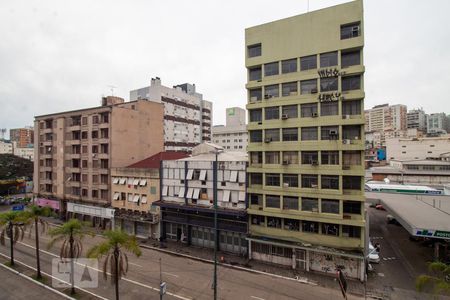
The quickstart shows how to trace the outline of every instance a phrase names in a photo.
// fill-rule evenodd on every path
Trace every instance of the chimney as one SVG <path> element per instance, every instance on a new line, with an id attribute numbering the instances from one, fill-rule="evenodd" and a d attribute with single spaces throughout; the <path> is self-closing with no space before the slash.
<path id="1" fill-rule="evenodd" d="M 102 106 L 109 106 L 117 104 L 124 103 L 124 99 L 120 97 L 114 96 L 108 96 L 106 97 L 102 97 Z"/>

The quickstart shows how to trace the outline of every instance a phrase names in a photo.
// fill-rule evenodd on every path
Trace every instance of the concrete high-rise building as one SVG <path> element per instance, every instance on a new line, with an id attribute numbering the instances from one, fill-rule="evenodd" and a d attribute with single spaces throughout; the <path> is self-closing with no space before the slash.
<path id="1" fill-rule="evenodd" d="M 430 134 L 443 134 L 450 133 L 450 117 L 448 116 L 444 113 L 432 113 L 434 114 L 427 115 L 426 121 L 427 129 L 427 133 Z"/>
<path id="2" fill-rule="evenodd" d="M 246 151 L 248 140 L 248 136 L 245 119 L 246 117 L 246 110 L 238 107 L 226 108 L 226 125 L 217 125 L 212 127 L 213 142 L 227 150 L 236 151 Z"/>
<path id="3" fill-rule="evenodd" d="M 140 89 L 130 91 L 130 101 L 142 99 L 164 104 L 164 145 L 166 151 L 191 151 L 193 147 L 205 141 L 211 141 L 212 107 L 212 103 L 203 99 L 203 95 L 196 92 L 196 88 L 195 84 L 188 84 L 188 83 L 177 85 L 172 88 L 163 86 L 159 77 L 151 78 L 151 85 Z"/>
<path id="4" fill-rule="evenodd" d="M 363 1 L 353 1 L 343 4 L 245 29 L 245 36 L 248 100 L 249 122 L 248 126 L 249 138 L 248 196 L 249 200 L 249 258 L 293 267 L 302 270 L 334 273 L 337 265 L 344 265 L 343 271 L 347 276 L 363 280 L 365 275 L 364 253 L 367 245 L 364 186 L 364 83 L 363 44 Z"/>
<path id="5" fill-rule="evenodd" d="M 34 133 L 33 127 L 26 127 L 22 128 L 10 129 L 10 138 L 11 142 L 16 142 L 17 147 L 22 148 L 33 147 L 34 139 Z"/>
<path id="6" fill-rule="evenodd" d="M 127 102 L 117 97 L 104 97 L 101 107 L 96 107 L 39 116 L 35 117 L 34 137 L 35 141 L 34 170 L 34 193 L 37 197 L 37 202 L 50 206 L 68 217 L 84 216 L 84 218 L 90 218 L 95 225 L 108 226 L 108 221 L 112 218 L 114 210 L 105 207 L 111 204 L 111 183 L 110 168 L 124 167 L 157 153 L 163 150 L 163 114 L 164 108 L 162 104 L 141 100 Z"/>
<path id="7" fill-rule="evenodd" d="M 389 137 L 400 136 L 406 136 L 407 124 L 407 106 L 401 104 L 393 105 L 384 104 L 375 106 L 371 109 L 365 110 L 365 132 L 380 132 L 381 142 L 384 146 L 386 135 Z"/>
<path id="8" fill-rule="evenodd" d="M 410 129 L 416 129 L 423 132 L 426 132 L 426 116 L 425 112 L 421 109 L 414 109 L 407 112 L 407 128 Z"/>

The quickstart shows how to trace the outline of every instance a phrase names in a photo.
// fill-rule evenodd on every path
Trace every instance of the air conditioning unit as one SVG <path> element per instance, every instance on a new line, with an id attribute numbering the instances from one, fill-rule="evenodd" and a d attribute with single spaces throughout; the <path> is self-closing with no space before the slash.
<path id="1" fill-rule="evenodd" d="M 262 124 L 261 120 L 259 123 L 258 121 L 258 125 L 262 125 Z"/>
<path id="2" fill-rule="evenodd" d="M 353 26 L 352 29 L 352 36 L 354 37 L 359 36 L 360 27 L 358 26 Z"/>
<path id="3" fill-rule="evenodd" d="M 282 163 L 284 165 L 289 165 L 289 163 L 290 165 L 289 160 L 283 160 Z"/>
<path id="4" fill-rule="evenodd" d="M 318 117 L 318 113 L 317 112 L 313 112 L 312 115 L 312 117 Z"/>
<path id="5" fill-rule="evenodd" d="M 264 97 L 264 99 L 270 99 L 272 96 L 268 94 L 265 94 Z"/>
<path id="6" fill-rule="evenodd" d="M 312 183 L 311 188 L 318 188 L 318 185 L 317 184 L 313 184 Z"/>
<path id="7" fill-rule="evenodd" d="M 313 207 L 312 210 L 312 212 L 316 212 L 317 213 L 318 212 L 318 208 L 317 207 Z"/>
<path id="8" fill-rule="evenodd" d="M 289 118 L 288 114 L 282 114 L 281 119 L 285 120 Z"/>
<path id="9" fill-rule="evenodd" d="M 313 88 L 312 90 L 311 88 L 311 94 L 315 94 L 318 93 L 318 89 L 317 88 Z"/>
<path id="10" fill-rule="evenodd" d="M 344 144 L 351 144 L 351 140 L 349 139 L 343 139 L 342 142 Z"/>
<path id="11" fill-rule="evenodd" d="M 272 140 L 272 138 L 265 138 L 264 142 L 265 140 L 265 143 L 270 143 Z"/>
<path id="12" fill-rule="evenodd" d="M 329 133 L 330 136 L 337 136 L 338 134 L 338 132 L 334 130 L 330 130 Z"/>
<path id="13" fill-rule="evenodd" d="M 283 183 L 283 187 L 289 187 L 289 183 Z"/>
<path id="14" fill-rule="evenodd" d="M 342 168 L 342 170 L 350 170 L 350 165 L 343 165 Z"/>
<path id="15" fill-rule="evenodd" d="M 351 118 L 350 115 L 344 115 L 343 114 L 342 119 L 350 119 Z"/>
<path id="16" fill-rule="evenodd" d="M 255 96 L 250 98 L 250 102 L 256 102 L 257 101 L 257 97 Z"/>

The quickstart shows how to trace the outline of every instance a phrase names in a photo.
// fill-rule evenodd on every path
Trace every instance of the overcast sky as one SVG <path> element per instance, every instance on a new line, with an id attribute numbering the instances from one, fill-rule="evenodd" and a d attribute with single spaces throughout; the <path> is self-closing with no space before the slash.
<path id="1" fill-rule="evenodd" d="M 196 84 L 197 90 L 214 103 L 214 124 L 224 123 L 226 107 L 235 106 L 246 107 L 244 53 L 244 28 L 307 12 L 307 0 L 285 1 L 252 0 L 140 1 L 60 1 L 2 0 L 0 15 L 0 128 L 10 128 L 33 124 L 33 116 L 99 105 L 101 96 L 110 94 L 110 85 L 115 85 L 114 94 L 129 99 L 129 90 L 149 85 L 151 77 L 160 76 L 164 85 L 169 86 L 187 82 Z M 364 4 L 365 32 L 365 108 L 384 103 L 408 105 L 408 109 L 422 107 L 428 112 L 450 112 L 450 26 L 448 20 L 450 1 L 366 0 Z M 309 11 L 349 1 L 329 0 L 310 0 Z"/>

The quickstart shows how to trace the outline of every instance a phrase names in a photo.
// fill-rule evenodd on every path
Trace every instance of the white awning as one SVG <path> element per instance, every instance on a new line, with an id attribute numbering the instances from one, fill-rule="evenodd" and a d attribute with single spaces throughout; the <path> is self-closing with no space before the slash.
<path id="1" fill-rule="evenodd" d="M 141 179 L 139 185 L 142 186 L 146 186 L 147 184 L 147 180 L 145 179 Z"/>
<path id="2" fill-rule="evenodd" d="M 141 203 L 147 203 L 147 196 L 146 195 L 142 195 Z"/>
<path id="3" fill-rule="evenodd" d="M 140 196 L 141 195 L 135 194 L 133 200 L 133 202 L 137 202 L 135 203 L 139 202 Z"/>
<path id="4" fill-rule="evenodd" d="M 186 174 L 186 179 L 191 180 L 192 179 L 194 170 L 193 169 L 189 169 L 187 175 Z"/>
<path id="5" fill-rule="evenodd" d="M 193 192 L 193 188 L 188 188 L 187 194 L 186 197 L 190 199 L 192 198 Z"/>
<path id="6" fill-rule="evenodd" d="M 177 197 L 184 198 L 185 193 L 185 189 L 184 187 L 180 187 L 178 195 L 179 196 Z"/>
<path id="7" fill-rule="evenodd" d="M 193 198 L 191 199 L 198 199 L 199 197 L 200 190 L 201 189 L 198 188 L 194 189 Z"/>
<path id="8" fill-rule="evenodd" d="M 113 200 L 119 200 L 120 194 L 119 192 L 115 192 L 113 196 Z"/>
<path id="9" fill-rule="evenodd" d="M 236 182 L 237 180 L 238 171 L 231 171 L 230 180 L 230 182 Z"/>
<path id="10" fill-rule="evenodd" d="M 125 183 L 126 185 L 126 178 L 120 178 L 120 184 L 124 185 Z"/>
<path id="11" fill-rule="evenodd" d="M 119 178 L 118 177 L 114 177 L 113 180 L 113 184 L 118 184 L 119 182 Z"/>
<path id="12" fill-rule="evenodd" d="M 168 190 L 168 186 L 164 186 L 163 185 L 162 196 L 167 196 Z"/>
<path id="13" fill-rule="evenodd" d="M 132 185 L 134 180 L 134 178 L 128 178 L 127 180 L 127 184 L 130 185 Z"/>
<path id="14" fill-rule="evenodd" d="M 244 192 L 239 192 L 239 201 L 243 201 L 241 202 L 245 201 L 245 199 L 246 193 Z"/>
<path id="15" fill-rule="evenodd" d="M 241 183 L 245 183 L 245 175 L 246 175 L 244 171 L 239 171 L 239 177 L 238 175 L 239 179 L 240 184 Z"/>
<path id="16" fill-rule="evenodd" d="M 233 197 L 234 194 L 232 194 L 231 201 L 234 203 L 238 203 L 239 201 L 238 197 Z"/>
<path id="17" fill-rule="evenodd" d="M 206 176 L 207 172 L 206 170 L 201 170 L 200 173 L 199 180 L 203 181 L 206 180 Z"/>
<path id="18" fill-rule="evenodd" d="M 133 185 L 138 186 L 140 181 L 139 179 L 134 179 L 133 184 Z"/>
<path id="19" fill-rule="evenodd" d="M 230 190 L 225 190 L 224 192 L 222 201 L 225 202 L 229 202 L 230 194 Z"/>
<path id="20" fill-rule="evenodd" d="M 133 194 L 131 194 L 129 193 L 127 197 L 128 202 L 133 202 Z"/>

